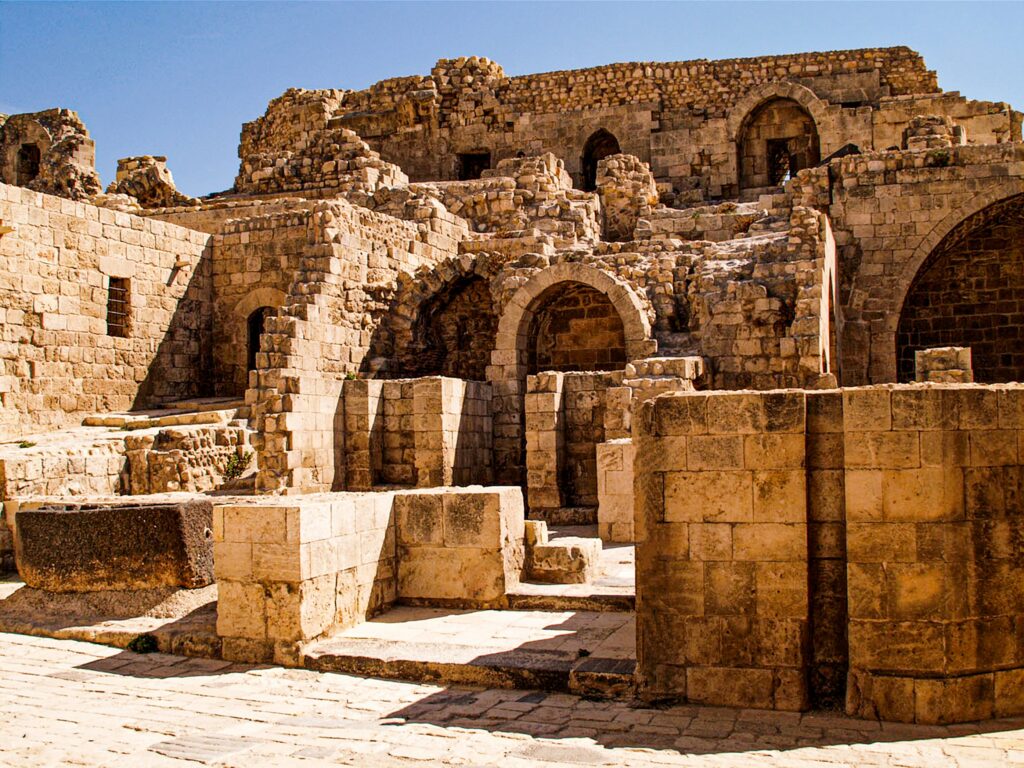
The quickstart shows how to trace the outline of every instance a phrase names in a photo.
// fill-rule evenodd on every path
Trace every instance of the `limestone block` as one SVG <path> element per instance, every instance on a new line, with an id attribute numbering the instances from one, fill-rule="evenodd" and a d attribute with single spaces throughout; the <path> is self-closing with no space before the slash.
<path id="1" fill-rule="evenodd" d="M 589 583 L 599 574 L 601 545 L 600 540 L 574 537 L 563 537 L 545 544 L 536 545 L 532 548 L 529 566 L 529 576 L 532 580 L 551 583 Z"/>

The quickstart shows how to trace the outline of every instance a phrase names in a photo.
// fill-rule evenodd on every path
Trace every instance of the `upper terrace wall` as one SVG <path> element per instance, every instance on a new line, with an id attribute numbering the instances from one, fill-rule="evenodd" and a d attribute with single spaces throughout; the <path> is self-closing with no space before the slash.
<path id="1" fill-rule="evenodd" d="M 15 230 L 0 236 L 0 398 L 0 437 L 70 425 L 91 412 L 119 410 L 208 393 L 202 373 L 207 368 L 210 349 L 210 280 L 209 235 L 0 183 L 0 221 Z M 109 278 L 126 278 L 130 287 L 126 337 L 110 336 L 107 323 Z"/>
<path id="2" fill-rule="evenodd" d="M 464 175 L 462 155 L 487 156 L 487 167 L 494 168 L 501 159 L 550 152 L 563 159 L 578 188 L 585 188 L 583 174 L 587 141 L 600 132 L 609 132 L 622 151 L 649 163 L 657 180 L 668 181 L 689 200 L 739 194 L 739 148 L 748 118 L 771 99 L 789 99 L 807 115 L 820 139 L 820 158 L 852 142 L 864 150 L 898 145 L 904 126 L 916 114 L 948 114 L 967 128 L 968 140 L 982 143 L 1009 140 L 1020 133 L 1020 119 L 1003 104 L 967 101 L 957 94 L 943 94 L 919 55 L 905 47 L 710 61 L 614 64 L 598 68 L 506 77 L 500 65 L 478 57 L 438 61 L 430 75 L 385 80 L 361 92 L 291 90 L 271 103 L 265 116 L 244 126 L 240 151 L 243 160 L 262 152 L 300 151 L 315 129 L 353 129 L 386 161 L 399 165 L 414 181 L 452 180 Z"/>

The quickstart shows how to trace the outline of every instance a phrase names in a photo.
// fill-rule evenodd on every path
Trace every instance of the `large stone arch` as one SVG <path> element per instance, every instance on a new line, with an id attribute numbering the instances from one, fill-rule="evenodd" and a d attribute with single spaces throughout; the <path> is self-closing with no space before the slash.
<path id="1" fill-rule="evenodd" d="M 575 263 L 559 263 L 544 269 L 533 276 L 514 294 L 505 307 L 499 322 L 492 364 L 506 365 L 495 361 L 515 360 L 516 365 L 523 364 L 522 356 L 535 301 L 549 288 L 559 283 L 580 283 L 596 290 L 605 295 L 616 309 L 622 322 L 625 338 L 627 358 L 632 360 L 648 356 L 655 350 L 651 340 L 651 321 L 649 313 L 637 294 L 622 280 L 592 266 Z"/>
<path id="2" fill-rule="evenodd" d="M 430 303 L 445 299 L 447 294 L 457 293 L 461 287 L 476 281 L 486 281 L 492 302 L 494 298 L 490 285 L 501 265 L 483 254 L 476 256 L 465 255 L 450 258 L 429 267 L 423 267 L 414 273 L 404 273 L 399 276 L 397 288 L 387 323 L 391 352 L 399 364 L 399 373 L 403 373 L 401 355 L 417 354 L 416 332 L 419 324 L 423 322 L 423 313 Z M 487 339 L 487 356 L 493 348 L 493 339 Z"/>
<path id="3" fill-rule="evenodd" d="M 969 214 L 962 209 L 940 221 L 906 264 L 897 287 L 894 316 L 887 318 L 899 381 L 913 381 L 915 350 L 939 346 L 967 346 L 973 350 L 975 381 L 990 383 L 1024 380 L 1024 238 L 1024 192 L 1004 197 L 1005 190 L 971 202 Z"/>
<path id="4" fill-rule="evenodd" d="M 651 337 L 651 310 L 624 281 L 592 266 L 575 263 L 559 263 L 539 271 L 517 290 L 505 305 L 499 321 L 495 347 L 488 370 L 488 378 L 492 385 L 494 424 L 494 462 L 496 483 L 519 484 L 522 480 L 523 452 L 523 407 L 527 370 L 527 349 L 529 330 L 538 300 L 551 288 L 560 284 L 581 284 L 602 293 L 612 304 L 622 322 L 627 361 L 648 357 L 656 352 L 657 344 Z"/>

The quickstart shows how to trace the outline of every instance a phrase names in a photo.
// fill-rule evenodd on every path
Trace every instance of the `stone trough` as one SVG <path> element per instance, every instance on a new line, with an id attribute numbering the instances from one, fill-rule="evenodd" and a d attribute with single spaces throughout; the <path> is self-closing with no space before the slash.
<path id="1" fill-rule="evenodd" d="M 53 592 L 82 592 L 153 589 L 163 587 L 199 588 L 213 583 L 212 503 L 203 499 L 174 503 L 109 505 L 66 504 L 19 510 L 16 517 L 15 553 L 19 575 L 28 586 Z"/>

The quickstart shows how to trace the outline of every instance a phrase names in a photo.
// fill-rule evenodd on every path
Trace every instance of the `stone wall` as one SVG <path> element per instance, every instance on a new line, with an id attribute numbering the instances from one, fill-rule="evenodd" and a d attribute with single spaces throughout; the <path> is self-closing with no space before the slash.
<path id="1" fill-rule="evenodd" d="M 294 501 L 236 503 L 215 507 L 213 528 L 215 576 L 218 584 L 217 634 L 221 636 L 223 658 L 252 662 L 271 661 L 288 666 L 299 665 L 304 644 L 361 622 L 400 600 L 481 607 L 504 604 L 505 592 L 517 584 L 523 561 L 523 517 L 521 493 L 512 487 L 488 489 L 310 495 Z"/>
<path id="2" fill-rule="evenodd" d="M 250 466 L 255 466 L 252 453 L 247 451 L 248 441 L 247 431 L 242 427 L 192 427 L 163 429 L 155 434 L 129 435 L 125 437 L 126 453 L 128 461 L 125 493 L 139 495 L 182 491 L 200 493 L 216 490 L 224 483 L 229 463 L 234 456 L 239 460 L 248 452 Z"/>
<path id="3" fill-rule="evenodd" d="M 1024 515 L 1018 491 L 1023 466 L 1017 448 L 1024 424 L 1024 391 L 1018 386 L 985 388 L 966 385 L 928 388 L 854 389 L 844 391 L 850 669 L 847 708 L 851 714 L 882 719 L 934 723 L 1017 715 L 1024 713 L 1024 660 L 1017 638 L 1024 615 L 1024 559 L 1017 544 L 1024 529 Z"/>
<path id="4" fill-rule="evenodd" d="M 957 249 L 984 251 L 983 239 L 959 240 L 982 226 L 1011 226 L 1021 202 L 1012 200 L 1024 193 L 1024 145 L 1019 143 L 980 147 L 973 146 L 845 157 L 831 165 L 833 197 L 828 210 L 836 240 L 839 269 L 838 298 L 842 326 L 839 341 L 843 384 L 897 381 L 897 337 L 899 320 L 912 284 L 939 249 L 954 257 Z M 986 292 L 957 294 L 951 302 L 984 319 Z M 949 311 L 937 308 L 938 320 Z M 931 336 L 945 332 L 939 324 Z"/>
<path id="5" fill-rule="evenodd" d="M 326 490 L 344 487 L 344 458 L 341 396 L 343 380 L 368 363 L 366 356 L 394 292 L 399 272 L 411 272 L 421 265 L 435 263 L 453 255 L 465 230 L 454 217 L 441 209 L 431 209 L 415 221 L 402 220 L 339 201 L 318 204 L 308 217 L 301 269 L 289 287 L 284 309 L 267 320 L 260 344 L 267 364 L 251 374 L 247 400 L 251 404 L 259 433 L 255 443 L 260 455 L 259 488 L 266 491 L 284 489 Z"/>
<path id="6" fill-rule="evenodd" d="M 1017 490 L 1022 463 L 1017 448 L 1022 422 L 1024 391 L 1019 385 L 893 385 L 818 392 L 704 393 L 665 395 L 645 404 L 636 422 L 635 494 L 637 530 L 638 670 L 644 695 L 731 705 L 788 708 L 845 705 L 849 715 L 922 723 L 956 722 L 1020 714 L 1024 709 L 1020 683 L 1024 662 L 1014 638 L 1024 613 L 1024 596 L 1019 588 L 1024 561 L 1015 545 L 1024 517 Z"/>
<path id="7" fill-rule="evenodd" d="M 0 220 L 15 230 L 0 237 L 0 394 L 0 437 L 66 426 L 92 412 L 121 410 L 209 393 L 203 372 L 209 367 L 211 300 L 209 235 L 7 185 L 0 185 Z M 129 289 L 129 314 L 124 337 L 108 334 L 108 288 L 111 277 L 126 278 Z"/>

